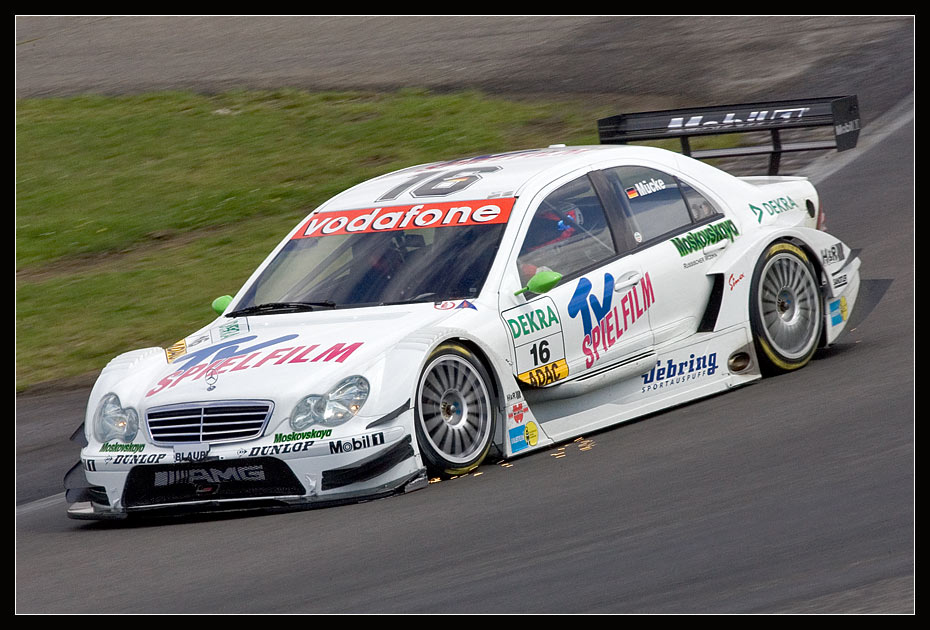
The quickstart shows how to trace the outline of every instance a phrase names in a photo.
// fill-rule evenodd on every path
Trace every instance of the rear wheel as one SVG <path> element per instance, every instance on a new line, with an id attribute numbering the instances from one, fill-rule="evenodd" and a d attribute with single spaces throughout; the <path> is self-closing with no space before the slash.
<path id="1" fill-rule="evenodd" d="M 822 299 L 814 268 L 803 250 L 789 242 L 779 241 L 770 245 L 757 264 L 751 286 L 750 320 L 758 353 L 765 372 L 781 372 L 799 369 L 808 363 L 816 351 L 823 327 L 823 312 Z"/>
<path id="2" fill-rule="evenodd" d="M 463 474 L 477 467 L 486 457 L 492 441 L 496 411 L 496 404 L 487 371 L 472 353 L 459 344 L 447 343 L 439 346 L 430 356 L 419 380 L 415 407 L 415 428 L 421 453 L 430 472 L 446 476 Z"/>

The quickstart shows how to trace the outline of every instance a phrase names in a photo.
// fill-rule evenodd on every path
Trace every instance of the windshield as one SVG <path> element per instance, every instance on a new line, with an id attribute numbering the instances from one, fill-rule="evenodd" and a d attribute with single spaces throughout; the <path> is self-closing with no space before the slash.
<path id="1" fill-rule="evenodd" d="M 309 307 L 335 308 L 396 303 L 429 302 L 474 298 L 479 294 L 498 249 L 514 199 L 501 199 L 492 201 L 449 203 L 314 214 L 295 234 L 250 287 L 234 312 L 263 305 L 272 307 L 305 304 Z"/>

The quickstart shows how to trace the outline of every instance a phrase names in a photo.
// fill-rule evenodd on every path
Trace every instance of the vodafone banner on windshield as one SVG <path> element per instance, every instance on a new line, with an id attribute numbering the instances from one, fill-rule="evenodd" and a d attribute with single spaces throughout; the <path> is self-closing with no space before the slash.
<path id="1" fill-rule="evenodd" d="M 313 213 L 294 235 L 295 239 L 334 235 L 362 233 L 373 233 L 411 229 L 501 224 L 507 222 L 516 198 L 501 198 L 472 201 L 459 201 L 370 208 L 353 210 Z"/>

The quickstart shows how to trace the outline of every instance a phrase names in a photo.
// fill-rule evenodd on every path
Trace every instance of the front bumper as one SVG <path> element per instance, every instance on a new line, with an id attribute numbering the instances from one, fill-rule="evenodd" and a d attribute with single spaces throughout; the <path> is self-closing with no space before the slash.
<path id="1" fill-rule="evenodd" d="M 274 443 L 270 437 L 254 443 L 215 446 L 206 460 L 174 462 L 172 450 L 146 446 L 145 454 L 106 456 L 83 449 L 82 459 L 65 477 L 66 497 L 71 505 L 67 516 L 77 519 L 120 519 L 134 514 L 145 515 L 306 507 L 372 498 L 419 489 L 427 484 L 426 474 L 410 434 L 401 426 L 387 428 L 339 438 Z"/>

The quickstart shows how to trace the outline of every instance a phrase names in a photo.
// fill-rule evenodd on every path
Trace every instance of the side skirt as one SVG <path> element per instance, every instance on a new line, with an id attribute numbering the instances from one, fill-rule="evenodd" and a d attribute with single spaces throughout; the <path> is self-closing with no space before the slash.
<path id="1" fill-rule="evenodd" d="M 657 350 L 655 360 L 640 374 L 577 397 L 544 400 L 534 397 L 534 391 L 524 392 L 528 409 L 526 422 L 534 422 L 538 427 L 539 437 L 532 446 L 536 448 L 582 435 L 749 383 L 761 378 L 748 326 L 739 326 L 715 333 L 701 333 Z M 737 353 L 746 353 L 750 362 L 738 372 L 731 371 L 727 360 Z M 526 448 L 521 453 L 534 449 Z"/>

